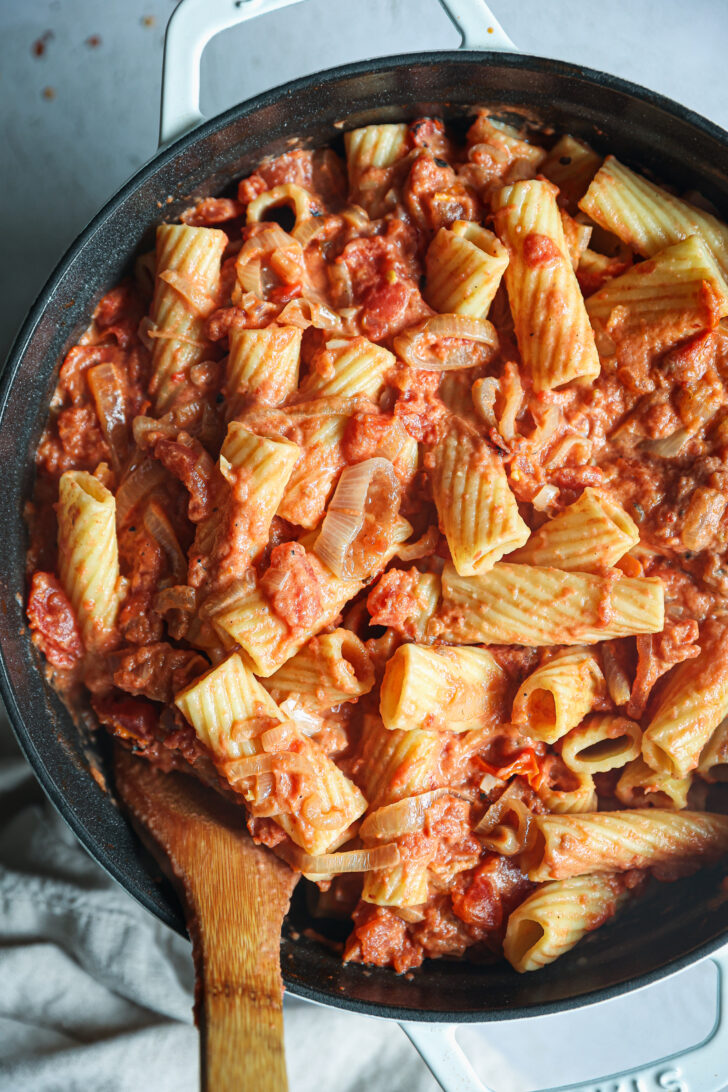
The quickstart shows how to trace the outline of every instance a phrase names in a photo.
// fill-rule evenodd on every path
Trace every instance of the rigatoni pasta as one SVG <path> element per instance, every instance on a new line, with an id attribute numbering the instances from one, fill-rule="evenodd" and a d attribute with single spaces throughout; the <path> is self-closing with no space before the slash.
<path id="1" fill-rule="evenodd" d="M 443 598 L 438 617 L 440 638 L 453 643 L 519 644 L 535 646 L 594 643 L 611 638 L 661 631 L 664 621 L 663 586 L 659 580 L 618 576 L 614 578 L 502 562 L 482 576 L 460 576 L 449 563 L 443 571 Z"/>
<path id="2" fill-rule="evenodd" d="M 92 652 L 102 651 L 115 642 L 115 626 L 121 595 L 114 496 L 100 481 L 84 471 L 68 471 L 60 478 L 58 513 L 58 563 L 60 580 L 77 617 L 85 647 Z"/>
<path id="3" fill-rule="evenodd" d="M 703 859 L 716 861 L 728 848 L 728 816 L 686 811 L 678 812 L 655 809 L 639 811 L 613 811 L 609 812 L 540 816 L 535 819 L 536 837 L 531 847 L 523 853 L 523 866 L 530 879 L 537 882 L 563 879 L 592 873 L 657 868 L 694 871 Z"/>
<path id="4" fill-rule="evenodd" d="M 605 682 L 597 656 L 591 648 L 576 646 L 561 651 L 548 660 L 524 680 L 515 696 L 512 709 L 512 718 L 515 723 L 526 726 L 531 737 L 553 744 L 579 725 L 584 717 L 605 697 Z"/>
<path id="5" fill-rule="evenodd" d="M 509 250 L 509 263 L 505 272 L 505 281 L 522 359 L 531 376 L 535 392 L 555 389 L 573 380 L 592 381 L 600 372 L 600 363 L 583 300 L 570 260 L 556 198 L 556 190 L 547 181 L 523 180 L 499 190 L 493 198 L 496 231 Z"/>
<path id="6" fill-rule="evenodd" d="M 381 686 L 380 714 L 386 727 L 390 729 L 407 730 L 421 728 L 458 732 L 485 727 L 502 719 L 502 706 L 505 698 L 506 680 L 503 671 L 487 650 L 479 648 L 444 648 L 438 651 L 417 644 L 405 644 L 398 649 L 387 663 Z"/>
<path id="7" fill-rule="evenodd" d="M 588 486 L 576 501 L 533 533 L 523 547 L 513 553 L 509 560 L 540 566 L 551 566 L 562 570 L 599 573 L 611 568 L 632 548 L 639 543 L 639 531 L 633 520 L 626 511 L 607 496 Z"/>
<path id="8" fill-rule="evenodd" d="M 489 571 L 497 561 L 527 540 L 530 531 L 521 517 L 499 455 L 485 441 L 459 420 L 455 419 L 431 455 L 433 492 L 438 511 L 440 525 L 445 534 L 455 568 L 460 576 L 471 576 Z"/>
<path id="9" fill-rule="evenodd" d="M 317 912 L 352 915 L 343 958 L 408 971 L 427 957 L 460 956 L 476 944 L 527 972 L 564 955 L 627 901 L 716 860 L 728 849 L 728 680 L 726 626 L 728 531 L 728 285 L 728 228 L 690 197 L 675 196 L 572 136 L 521 131 L 480 110 L 463 138 L 437 117 L 364 125 L 344 133 L 345 161 L 332 149 L 289 148 L 240 181 L 236 196 L 202 199 L 157 233 L 157 251 L 100 300 L 87 333 L 66 354 L 36 457 L 37 479 L 30 521 L 28 616 L 32 638 L 63 697 L 117 740 L 159 766 L 200 777 L 236 801 L 251 834 L 319 888 Z"/>
<path id="10" fill-rule="evenodd" d="M 522 972 L 533 971 L 549 964 L 573 948 L 584 935 L 608 921 L 618 910 L 629 895 L 618 873 L 581 876 L 546 883 L 524 901 L 510 916 L 504 940 L 504 954 L 515 970 Z"/>
<path id="11" fill-rule="evenodd" d="M 728 228 L 713 215 L 686 202 L 631 170 L 609 154 L 586 191 L 578 206 L 597 223 L 618 237 L 621 241 L 641 255 L 651 257 L 667 247 L 693 235 L 701 237 L 713 255 L 724 275 L 728 275 Z"/>
<path id="12" fill-rule="evenodd" d="M 193 365 L 204 359 L 207 346 L 204 329 L 204 320 L 215 307 L 222 255 L 228 240 L 223 231 L 184 225 L 162 225 L 157 230 L 156 265 L 156 287 L 150 317 L 154 338 L 150 389 L 158 414 L 169 409 Z"/>
<path id="13" fill-rule="evenodd" d="M 728 644 L 725 627 L 716 623 L 706 625 L 703 636 L 702 652 L 696 660 L 689 660 L 671 673 L 655 713 L 645 731 L 642 749 L 644 759 L 654 770 L 676 777 L 684 777 L 698 765 L 703 747 L 728 713 Z"/>

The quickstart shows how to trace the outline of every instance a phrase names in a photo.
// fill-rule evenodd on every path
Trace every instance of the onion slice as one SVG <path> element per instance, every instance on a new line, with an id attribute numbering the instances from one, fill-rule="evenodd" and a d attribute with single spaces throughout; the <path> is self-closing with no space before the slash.
<path id="1" fill-rule="evenodd" d="M 170 570 L 176 584 L 182 584 L 186 582 L 187 574 L 187 560 L 182 550 L 173 527 L 165 511 L 156 501 L 152 500 L 147 505 L 144 512 L 143 522 L 146 530 L 156 541 L 162 549 L 169 562 Z"/>
<path id="2" fill-rule="evenodd" d="M 441 788 L 405 798 L 395 803 L 383 806 L 366 816 L 359 829 L 360 837 L 364 840 L 379 842 L 392 840 L 404 835 L 417 832 L 422 829 L 428 809 L 438 800 L 449 793 L 447 789 Z"/>
<path id="3" fill-rule="evenodd" d="M 376 531 L 380 533 L 384 550 L 389 545 L 391 528 L 398 512 L 401 495 L 401 486 L 390 461 L 377 456 L 343 470 L 313 549 L 322 562 L 340 579 L 363 579 L 369 576 L 379 560 L 378 544 L 368 550 L 366 543 L 357 542 L 362 532 Z"/>
<path id="4" fill-rule="evenodd" d="M 278 852 L 294 867 L 306 874 L 322 876 L 346 873 L 366 872 L 395 866 L 400 863 L 400 855 L 398 847 L 393 844 L 382 845 L 371 848 L 364 848 L 312 855 L 305 852 L 301 847 L 292 844 L 276 847 Z"/>
<path id="5" fill-rule="evenodd" d="M 494 326 L 486 320 L 462 315 L 447 314 L 433 316 L 395 338 L 393 343 L 396 354 L 411 367 L 423 370 L 443 371 L 482 366 L 488 364 L 498 349 L 498 336 Z"/>
<path id="6" fill-rule="evenodd" d="M 278 752 L 274 754 L 268 753 L 246 756 L 229 761 L 223 764 L 224 774 L 229 783 L 233 785 L 250 777 L 256 777 L 262 774 L 281 773 L 292 773 L 304 775 L 312 775 L 314 771 L 309 761 L 302 755 L 289 752 Z"/>
<path id="7" fill-rule="evenodd" d="M 165 480 L 166 472 L 158 461 L 145 458 L 128 472 L 123 479 L 116 494 L 116 521 L 118 530 L 123 528 L 130 514 L 137 504 Z"/>

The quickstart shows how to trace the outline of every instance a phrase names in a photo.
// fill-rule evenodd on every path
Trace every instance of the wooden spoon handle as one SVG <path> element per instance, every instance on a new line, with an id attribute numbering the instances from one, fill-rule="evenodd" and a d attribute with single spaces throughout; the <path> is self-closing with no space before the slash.
<path id="1" fill-rule="evenodd" d="M 270 884 L 261 884 L 259 868 L 234 844 L 218 846 L 210 884 L 196 884 L 189 900 L 193 908 L 191 931 L 198 976 L 197 1019 L 200 1027 L 202 1083 L 203 1092 L 284 1092 L 288 1089 L 284 1051 L 282 1004 L 283 990 L 279 967 L 280 922 L 285 909 L 272 904 Z M 201 845 L 199 868 L 210 872 L 213 867 L 205 846 Z M 277 929 L 250 918 L 264 918 L 270 913 L 277 921 Z"/>
<path id="2" fill-rule="evenodd" d="M 151 835 L 152 848 L 165 870 L 170 871 L 183 897 L 196 967 L 195 1013 L 201 1036 L 202 1084 L 203 1092 L 287 1092 L 283 1037 L 282 1001 L 283 989 L 279 960 L 281 926 L 298 876 L 268 850 L 253 843 L 243 825 L 242 811 L 193 779 L 179 774 L 162 774 L 145 762 L 118 749 L 115 756 L 116 787 L 146 834 Z"/>

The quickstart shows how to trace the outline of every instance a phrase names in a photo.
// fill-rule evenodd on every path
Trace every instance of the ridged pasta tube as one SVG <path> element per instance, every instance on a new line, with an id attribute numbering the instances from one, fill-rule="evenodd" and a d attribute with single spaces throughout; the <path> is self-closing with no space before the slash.
<path id="1" fill-rule="evenodd" d="M 151 319 L 157 333 L 152 358 L 152 375 L 150 386 L 156 413 L 161 415 L 168 409 L 192 365 L 204 359 L 207 349 L 204 333 L 204 319 L 213 307 L 219 282 L 221 257 L 228 243 L 227 235 L 221 230 L 183 225 L 163 224 L 156 229 L 156 285 L 151 311 Z"/>
<path id="2" fill-rule="evenodd" d="M 316 633 L 333 622 L 344 606 L 364 586 L 360 581 L 344 580 L 334 576 L 318 559 L 314 552 L 307 552 L 307 557 L 316 577 L 321 592 L 322 604 L 321 613 L 313 625 L 294 632 L 274 611 L 260 586 L 251 580 L 231 602 L 213 616 L 213 625 L 224 640 L 240 645 L 247 659 L 257 674 L 263 677 L 270 677 Z"/>
<path id="3" fill-rule="evenodd" d="M 639 543 L 639 530 L 634 522 L 621 506 L 604 493 L 588 486 L 576 501 L 533 533 L 525 545 L 510 556 L 509 561 L 541 566 L 552 566 L 566 571 L 601 572 L 612 567 L 631 549 Z"/>
<path id="4" fill-rule="evenodd" d="M 697 767 L 703 748 L 715 730 L 728 713 L 728 628 L 715 623 L 707 623 L 700 634 L 701 652 L 696 659 L 685 661 L 671 671 L 655 714 L 644 733 L 642 752 L 644 759 L 655 770 L 680 779 Z"/>
<path id="5" fill-rule="evenodd" d="M 434 464 L 431 470 L 433 492 L 438 511 L 440 525 L 446 536 L 456 570 L 463 577 L 487 572 L 502 556 L 527 542 L 530 530 L 519 514 L 517 502 L 510 488 L 500 455 L 483 439 L 463 421 L 453 418 L 444 437 L 439 441 L 431 455 Z"/>
<path id="6" fill-rule="evenodd" d="M 297 389 L 302 330 L 296 327 L 271 325 L 263 329 L 232 329 L 230 336 L 230 351 L 226 367 L 225 387 L 228 401 L 228 417 L 234 417 L 248 400 L 273 406 L 281 403 Z"/>
<path id="7" fill-rule="evenodd" d="M 566 783 L 553 785 L 548 781 L 543 782 L 536 792 L 539 798 L 545 805 L 549 811 L 555 814 L 573 814 L 591 812 L 597 808 L 598 802 L 595 783 L 592 774 L 583 770 L 578 772 L 569 771 L 570 777 Z"/>
<path id="8" fill-rule="evenodd" d="M 219 762 L 223 762 L 250 754 L 248 733 L 237 731 L 252 720 L 265 718 L 274 722 L 282 722 L 284 718 L 275 702 L 255 677 L 245 666 L 237 654 L 232 654 L 220 664 L 198 678 L 175 697 L 175 705 L 194 728 L 198 738 Z"/>
<path id="9" fill-rule="evenodd" d="M 301 395 L 310 398 L 363 395 L 373 399 L 379 394 L 384 384 L 384 375 L 395 364 L 395 358 L 388 350 L 362 337 L 350 339 L 335 338 L 328 341 L 324 350 L 315 360 L 313 368 L 300 387 Z"/>
<path id="10" fill-rule="evenodd" d="M 591 715 L 580 725 L 569 732 L 562 742 L 561 755 L 564 762 L 571 770 L 593 774 L 624 766 L 640 754 L 642 733 L 639 724 L 625 717 L 609 713 Z"/>
<path id="11" fill-rule="evenodd" d="M 441 581 L 439 575 L 432 573 L 422 573 L 413 568 L 408 570 L 392 569 L 385 573 L 374 586 L 367 599 L 367 608 L 371 616 L 371 624 L 391 627 L 408 639 L 421 643 L 431 640 L 429 632 L 429 623 L 436 611 L 441 598 Z"/>
<path id="12" fill-rule="evenodd" d="M 537 970 L 553 962 L 560 956 L 571 950 L 587 933 L 599 927 L 611 918 L 628 897 L 622 877 L 614 872 L 598 875 L 586 875 L 547 883 L 528 896 L 509 916 L 503 947 L 505 957 L 518 973 Z"/>
<path id="13" fill-rule="evenodd" d="M 359 779 L 371 809 L 435 788 L 438 762 L 445 740 L 441 733 L 417 729 L 409 731 L 391 730 L 385 727 L 378 717 L 369 716 L 365 719 L 360 750 Z"/>
<path id="14" fill-rule="evenodd" d="M 76 615 L 86 650 L 99 653 L 113 644 L 116 637 L 115 624 L 120 602 L 121 587 L 116 529 L 116 506 L 113 494 L 91 474 L 81 471 L 67 471 L 62 475 L 59 485 L 58 524 L 58 569 L 61 582 Z"/>
<path id="15" fill-rule="evenodd" d="M 710 327 L 728 314 L 728 286 L 717 263 L 704 240 L 696 234 L 666 248 L 647 261 L 639 263 L 622 275 L 611 279 L 586 301 L 587 312 L 594 328 L 616 343 L 632 338 L 650 338 L 650 351 L 655 354 L 691 334 Z"/>
<path id="16" fill-rule="evenodd" d="M 725 719 L 715 730 L 701 752 L 697 770 L 703 779 L 709 782 L 728 782 L 728 719 Z"/>
<path id="17" fill-rule="evenodd" d="M 566 133 L 557 141 L 548 154 L 541 167 L 541 173 L 558 187 L 561 197 L 566 199 L 572 206 L 583 196 L 602 161 L 601 157 L 588 145 Z"/>
<path id="18" fill-rule="evenodd" d="M 577 646 L 558 653 L 528 676 L 520 686 L 514 699 L 512 714 L 513 723 L 522 724 L 530 737 L 552 744 L 575 728 L 605 694 L 606 686 L 596 655 L 590 648 Z"/>
<path id="19" fill-rule="evenodd" d="M 554 188 L 548 181 L 522 180 L 497 191 L 493 198 L 496 231 L 509 250 L 509 262 L 504 275 L 518 343 L 524 365 L 530 371 L 535 392 L 554 389 L 574 380 L 592 381 L 600 373 L 600 364 L 592 331 L 568 251 Z"/>
<path id="20" fill-rule="evenodd" d="M 728 276 L 728 227 L 714 216 L 678 198 L 632 171 L 610 155 L 606 159 L 591 183 L 579 206 L 592 220 L 617 236 L 622 242 L 642 256 L 651 257 L 659 251 L 692 235 L 699 235 L 710 249 L 724 276 Z"/>
<path id="21" fill-rule="evenodd" d="M 371 657 L 361 640 L 350 630 L 340 628 L 312 639 L 265 682 L 265 687 L 277 703 L 293 698 L 304 709 L 316 712 L 331 708 L 344 702 L 350 702 L 372 690 L 375 682 L 374 668 Z"/>
<path id="22" fill-rule="evenodd" d="M 409 731 L 389 730 L 377 718 L 369 717 L 365 721 L 360 755 L 365 794 L 370 802 L 370 811 L 415 796 L 433 788 L 443 744 L 442 738 L 438 733 L 416 729 Z M 409 847 L 399 865 L 370 872 L 365 876 L 361 898 L 378 905 L 413 906 L 426 902 L 428 893 L 428 856 L 415 852 Z"/>
<path id="23" fill-rule="evenodd" d="M 293 418 L 297 436 L 300 440 L 301 455 L 292 472 L 278 510 L 280 517 L 311 531 L 319 525 L 338 474 L 344 464 L 342 444 L 348 418 L 340 413 Z"/>
<path id="24" fill-rule="evenodd" d="M 506 674 L 487 650 L 478 648 L 440 648 L 436 650 L 422 645 L 404 644 L 399 647 L 387 663 L 380 693 L 380 714 L 387 729 L 411 730 L 415 728 L 459 732 L 492 725 L 502 717 L 506 683 Z"/>
<path id="25" fill-rule="evenodd" d="M 217 510 L 198 526 L 194 549 L 196 555 L 202 560 L 208 543 L 212 562 L 201 562 L 211 570 L 209 574 L 217 588 L 225 587 L 245 574 L 252 560 L 267 543 L 271 524 L 300 451 L 297 445 L 286 440 L 260 437 L 237 422 L 230 422 L 220 454 L 219 469 L 228 486 Z"/>
<path id="26" fill-rule="evenodd" d="M 426 257 L 426 276 L 425 296 L 429 304 L 439 313 L 464 315 L 480 318 L 486 317 L 509 260 L 507 250 L 493 233 L 470 221 L 455 221 L 450 228 L 440 228 L 429 246 Z"/>
<path id="27" fill-rule="evenodd" d="M 624 805 L 631 808 L 650 807 L 681 810 L 687 806 L 687 797 L 692 781 L 691 775 L 681 778 L 674 778 L 667 774 L 654 771 L 641 757 L 637 757 L 626 766 L 615 788 L 616 798 Z"/>
<path id="28" fill-rule="evenodd" d="M 405 153 L 407 137 L 407 125 L 403 123 L 371 125 L 348 131 L 344 136 L 348 173 L 351 186 L 356 187 L 363 171 L 371 167 L 389 167 Z"/>
<path id="29" fill-rule="evenodd" d="M 306 853 L 319 854 L 337 844 L 347 829 L 366 809 L 366 801 L 359 790 L 313 740 L 301 734 L 289 723 L 283 724 L 283 716 L 275 703 L 237 654 L 233 654 L 175 697 L 175 704 L 195 730 L 198 737 L 211 751 L 216 763 L 235 789 L 246 799 L 252 812 L 256 814 L 257 778 L 268 775 L 252 773 L 250 760 L 267 756 L 271 763 L 280 762 L 284 771 L 286 760 L 298 763 L 296 770 L 301 783 L 294 811 L 266 812 Z M 272 745 L 266 738 L 266 727 L 280 725 L 280 739 Z M 271 791 L 275 807 L 275 785 Z"/>
<path id="30" fill-rule="evenodd" d="M 316 582 L 321 599 L 321 612 L 313 623 L 294 630 L 274 612 L 263 590 L 255 580 L 249 579 L 234 598 L 212 616 L 212 623 L 223 640 L 230 644 L 239 644 L 244 654 L 257 674 L 263 677 L 270 677 L 313 636 L 334 621 L 346 603 L 356 595 L 364 586 L 362 581 L 336 577 L 320 560 L 312 550 L 307 549 L 306 557 Z M 395 527 L 395 539 L 381 559 L 382 568 L 393 556 L 400 542 L 407 538 L 411 532 L 411 526 L 401 519 Z"/>
<path id="31" fill-rule="evenodd" d="M 531 846 L 521 856 L 521 866 L 531 880 L 538 882 L 563 879 L 586 874 L 668 866 L 681 872 L 707 861 L 716 860 L 728 850 L 728 816 L 701 812 L 653 810 L 598 812 L 566 815 L 535 816 L 536 837 Z"/>
<path id="32" fill-rule="evenodd" d="M 658 578 L 605 577 L 526 565 L 500 563 L 483 576 L 460 577 L 449 562 L 443 571 L 443 601 L 437 615 L 438 633 L 441 639 L 455 643 L 512 644 L 531 646 L 590 644 L 616 637 L 661 631 L 664 624 L 664 587 Z"/>

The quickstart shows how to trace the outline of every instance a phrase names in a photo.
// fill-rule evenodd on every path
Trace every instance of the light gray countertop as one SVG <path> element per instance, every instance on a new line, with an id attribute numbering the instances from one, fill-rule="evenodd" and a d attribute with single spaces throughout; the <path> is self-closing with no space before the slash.
<path id="1" fill-rule="evenodd" d="M 2 359 L 24 314 L 64 249 L 121 183 L 155 152 L 164 27 L 175 5 L 170 0 L 6 0 L 0 3 L 0 186 L 3 214 L 1 279 L 0 355 Z M 668 95 L 728 128 L 728 2 L 719 0 L 492 0 L 492 10 L 522 50 L 611 72 Z M 310 0 L 304 4 L 213 40 L 203 59 L 203 105 L 209 115 L 257 92 L 304 74 L 353 60 L 457 45 L 457 35 L 435 0 Z M 659 1029 L 638 999 L 610 1003 L 568 1018 L 547 1018 L 530 1023 L 527 1035 L 531 1060 L 521 1057 L 525 1031 L 517 1026 L 466 1033 L 470 1048 L 499 1089 L 518 1087 L 516 1068 L 527 1083 L 551 1077 L 547 1055 L 554 1041 L 566 1037 L 569 1046 L 556 1051 L 552 1068 L 559 1080 L 586 1078 L 586 1068 L 605 1070 L 611 1063 L 634 1064 L 660 1051 L 687 1045 L 709 1029 L 712 1017 L 713 991 L 710 967 L 684 972 L 679 990 L 668 982 L 649 1007 L 660 1014 Z M 42 55 L 36 57 L 33 44 L 45 37 Z M 572 1068 L 563 1070 L 566 1053 Z"/>

